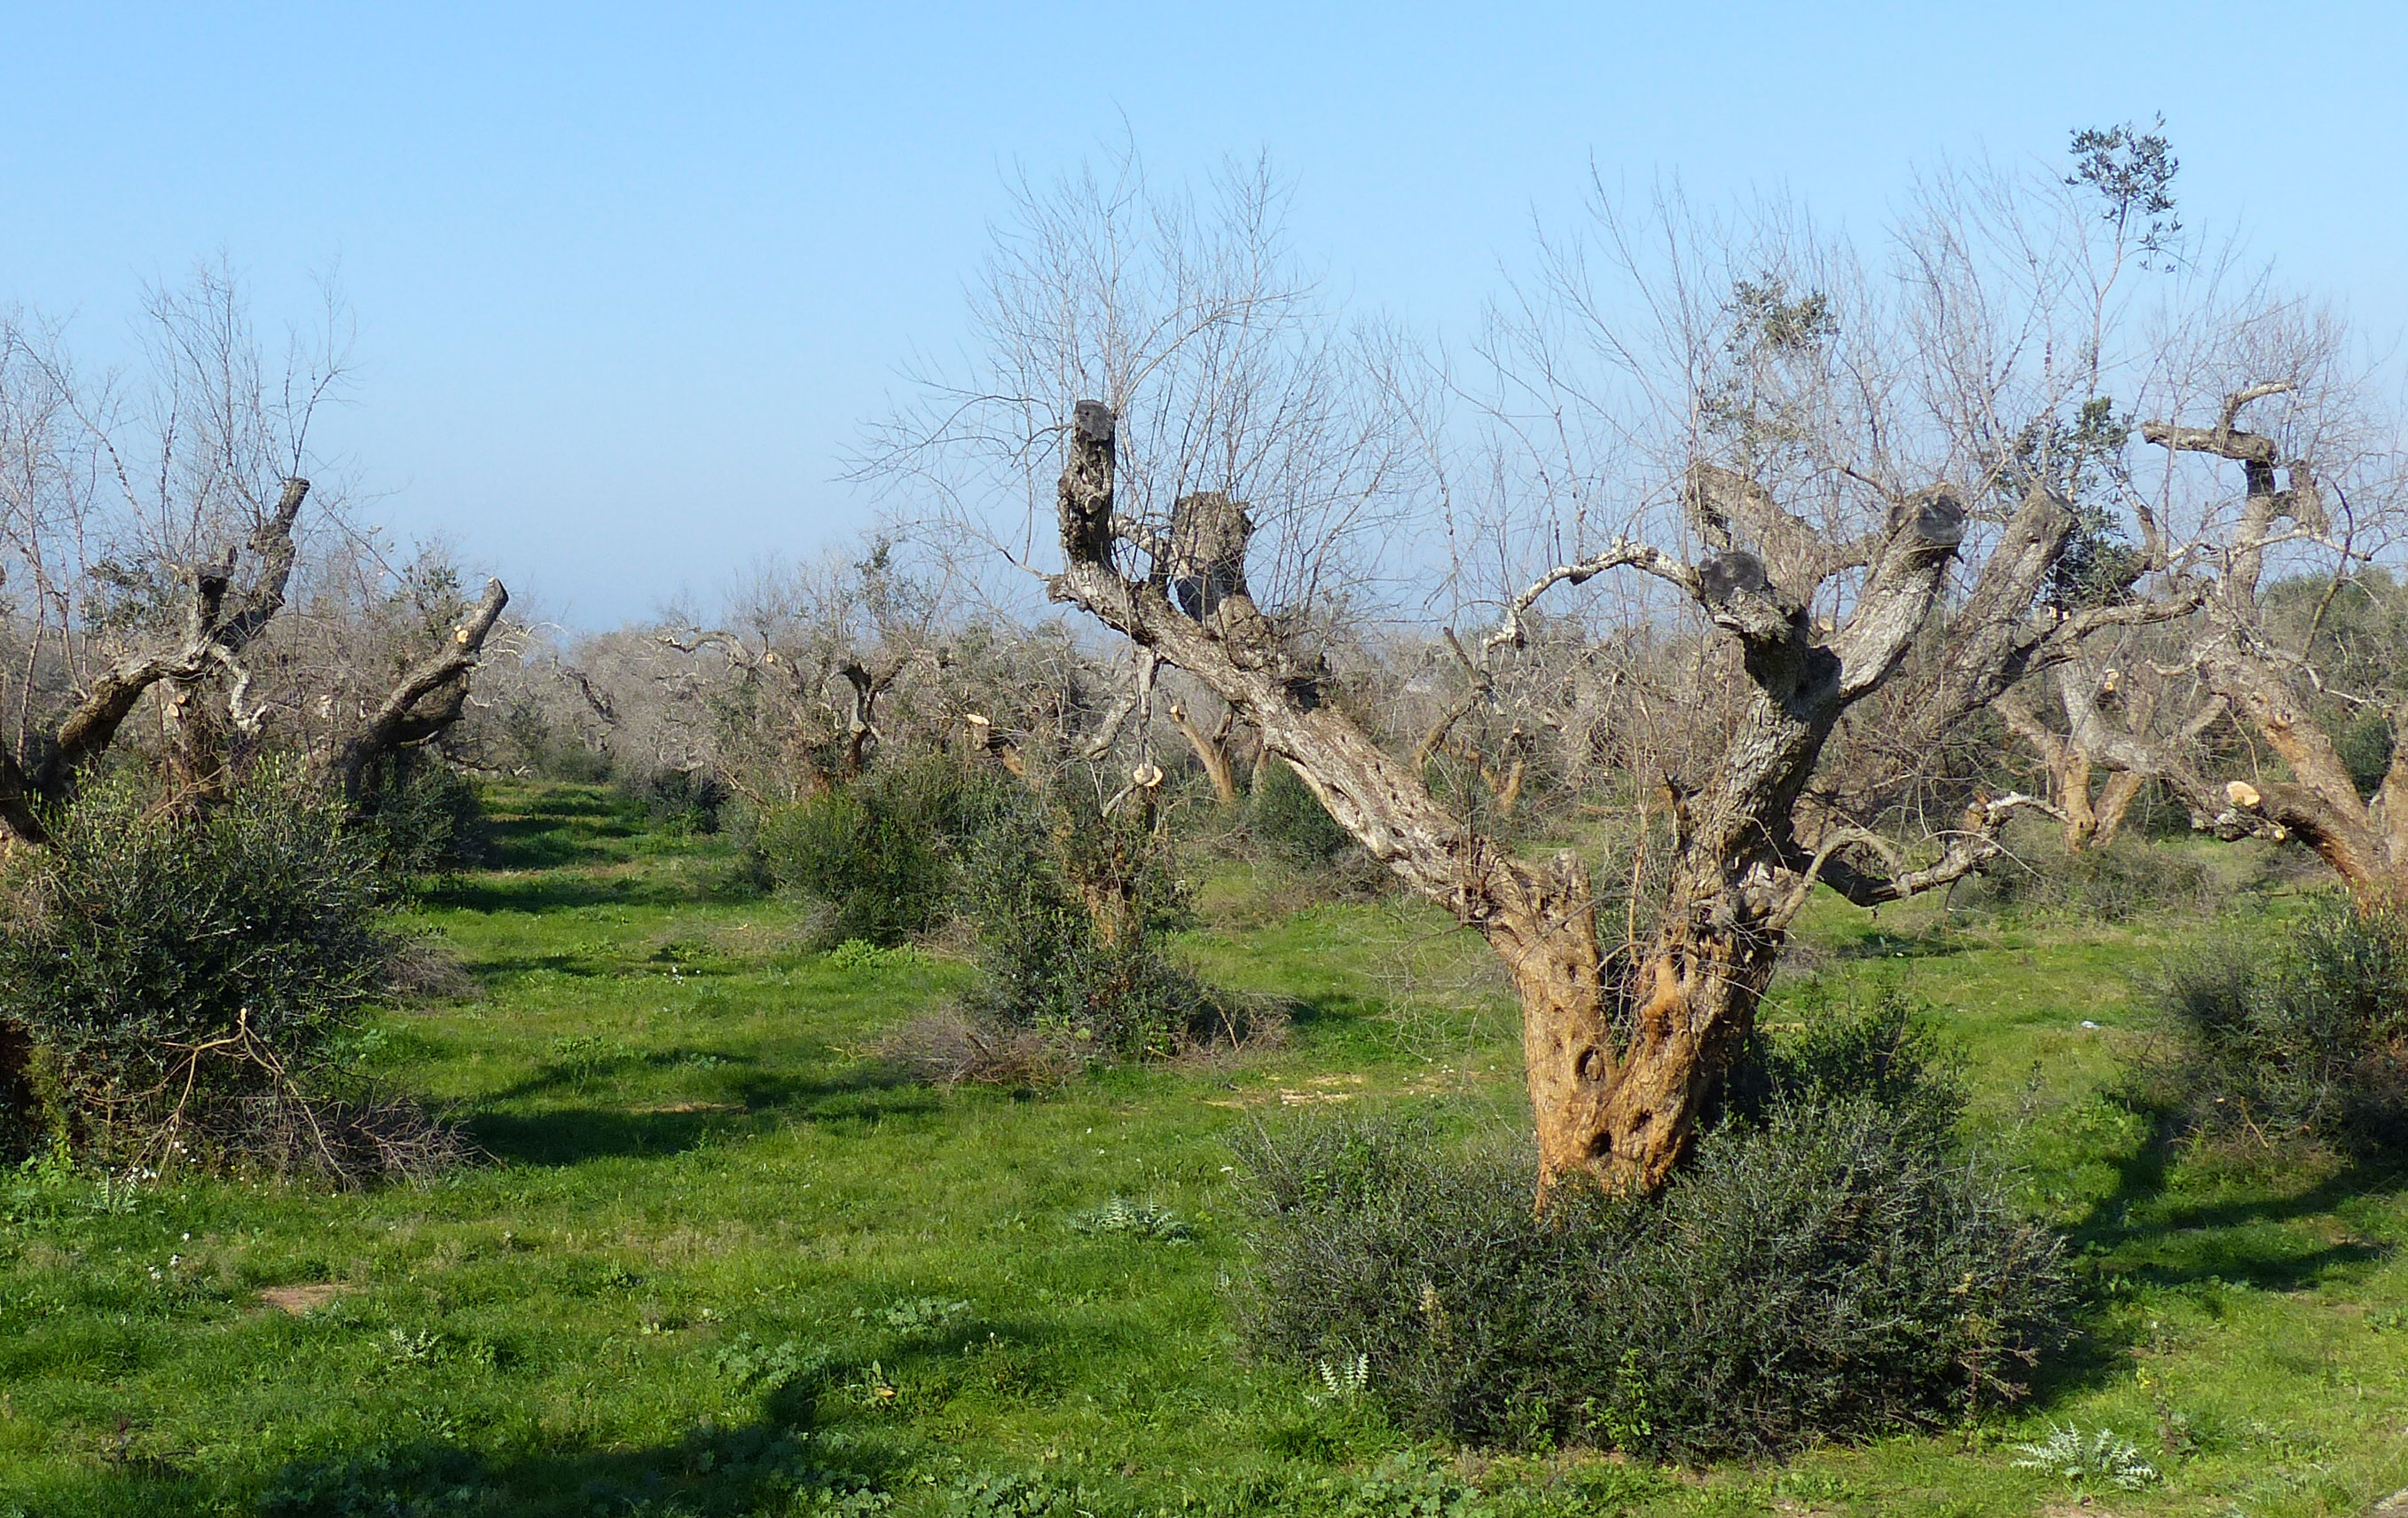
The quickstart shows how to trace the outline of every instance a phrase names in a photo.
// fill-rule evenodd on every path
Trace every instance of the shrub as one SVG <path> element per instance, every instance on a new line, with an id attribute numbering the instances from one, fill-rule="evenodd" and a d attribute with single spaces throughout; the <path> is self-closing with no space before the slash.
<path id="1" fill-rule="evenodd" d="M 874 1056 L 910 1079 L 939 1085 L 971 1084 L 1026 1089 L 1051 1087 L 1070 1078 L 1083 1065 L 1088 1054 L 1067 1034 L 1057 1030 L 1006 1027 L 951 1008 L 911 1019 L 881 1037 L 871 1049 Z"/>
<path id="2" fill-rule="evenodd" d="M 1244 1042 L 1263 1017 L 1240 1000 L 1218 991 L 1164 956 L 1162 940 L 1185 918 L 1185 902 L 1168 846 L 1134 808 L 1108 816 L 1093 799 L 1064 785 L 996 815 L 969 853 L 961 893 L 966 914 L 976 927 L 983 977 L 965 1000 L 965 1011 L 980 1024 L 1054 1033 L 1092 1055 L 1164 1056 L 1189 1046 Z"/>
<path id="3" fill-rule="evenodd" d="M 236 1158 L 278 1167 L 304 1165 L 348 1177 L 448 1161 L 457 1146 L 406 1104 L 340 1094 L 338 1048 L 382 981 L 391 944 L 378 924 L 381 870 L 369 841 L 345 828 L 338 803 L 304 780 L 269 769 L 197 820 L 154 806 L 129 782 L 99 785 L 55 822 L 53 847 L 21 857 L 11 884 L 17 906 L 0 947 L 0 1019 L 30 1035 L 49 1070 L 53 1120 L 105 1153 Z"/>
<path id="4" fill-rule="evenodd" d="M 1725 1111 L 1760 1123 L 1783 1102 L 1827 1106 L 1858 1096 L 1887 1111 L 1902 1137 L 1926 1146 L 1942 1149 L 1950 1143 L 1969 1099 L 1961 1052 L 1945 1043 L 1927 1009 L 1894 984 L 1881 987 L 1867 1005 L 1840 1003 L 1823 981 L 1809 981 L 1795 1001 L 1803 1024 L 1776 1039 L 1761 1025 L 1754 1031 L 1726 1086 Z"/>
<path id="5" fill-rule="evenodd" d="M 1300 777 L 1284 762 L 1274 760 L 1265 765 L 1247 804 L 1249 830 L 1259 847 L 1292 863 L 1313 865 L 1331 863 L 1354 846 L 1354 839 L 1336 822 Z"/>
<path id="6" fill-rule="evenodd" d="M 476 865 L 491 857 L 491 838 L 476 783 L 425 750 L 403 750 L 387 757 L 379 766 L 376 785 L 366 793 L 351 823 L 355 832 L 388 874 L 397 880 Z"/>
<path id="7" fill-rule="evenodd" d="M 2152 911 L 2200 911 L 2210 909 L 2228 891 L 2194 850 L 2152 841 L 2128 830 L 2104 847 L 2070 853 L 2055 831 L 2034 826 L 2017 830 L 2015 858 L 1963 882 L 1951 898 L 1954 905 L 1973 909 L 2069 912 L 2101 920 L 2123 920 Z"/>
<path id="8" fill-rule="evenodd" d="M 1700 1137 L 1693 1161 L 1655 1201 L 1571 1191 L 1534 1216 L 1525 1153 L 1447 1151 L 1426 1127 L 1341 1122 L 1254 1135 L 1242 1144 L 1254 1201 L 1255 1263 L 1244 1321 L 1254 1341 L 1303 1366 L 1365 1364 L 1368 1390 L 1412 1430 L 1526 1448 L 1563 1439 L 1609 1443 L 1643 1457 L 1683 1460 L 1774 1454 L 1820 1438 L 1924 1425 L 2021 1393 L 2017 1376 L 2060 1337 L 2070 1293 L 2057 1237 L 2014 1212 L 2003 1180 L 1931 1129 L 1950 1077 L 1931 1067 L 1919 1044 L 1874 1027 L 1782 1057 L 1753 1116 L 1738 1112 Z M 1826 1078 L 1844 1064 L 1852 1047 L 1887 1052 L 1889 1093 L 1838 1093 Z"/>
<path id="9" fill-rule="evenodd" d="M 620 780 L 616 786 L 621 794 L 643 806 L 650 826 L 669 833 L 705 836 L 719 831 L 721 811 L 731 796 L 721 776 L 708 767 L 687 768 L 662 766 Z"/>
<path id="10" fill-rule="evenodd" d="M 2261 1144 L 2318 1143 L 2363 1155 L 2408 1144 L 2408 921 L 2395 912 L 2363 913 L 2338 900 L 2313 908 L 2272 952 L 2254 952 L 2225 942 L 2204 947 L 2172 966 L 2155 997 L 2172 1037 L 2136 1063 L 2133 1095 L 2185 1132 Z"/>
<path id="11" fill-rule="evenodd" d="M 831 913 L 823 936 L 830 946 L 853 939 L 888 947 L 937 925 L 948 916 L 954 899 L 960 857 L 969 842 L 1010 799 L 1007 784 L 939 753 L 881 767 L 790 807 L 773 809 L 762 818 L 753 849 L 771 886 L 801 892 L 825 904 Z"/>

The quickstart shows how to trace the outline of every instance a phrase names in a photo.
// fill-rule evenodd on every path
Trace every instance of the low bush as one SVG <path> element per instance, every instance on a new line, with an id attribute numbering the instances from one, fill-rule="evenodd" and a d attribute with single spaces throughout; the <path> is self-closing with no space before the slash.
<path id="1" fill-rule="evenodd" d="M 2165 1040 L 2135 1063 L 2130 1093 L 2137 1105 L 2155 1111 L 2181 1133 L 2260 1146 L 2327 1145 L 2360 1156 L 2408 1145 L 2408 920 L 2396 913 L 2366 913 L 2335 900 L 2320 904 L 2286 929 L 2281 943 L 2267 952 L 2218 941 L 2173 962 L 2154 996 L 2165 1023 Z"/>
<path id="2" fill-rule="evenodd" d="M 425 750 L 403 750 L 381 762 L 375 786 L 367 791 L 351 821 L 352 830 L 390 875 L 403 881 L 414 876 L 471 867 L 491 858 L 492 839 L 476 783 Z"/>
<path id="3" fill-rule="evenodd" d="M 958 1009 L 944 1009 L 910 1019 L 884 1034 L 870 1049 L 876 1058 L 909 1078 L 935 1085 L 982 1085 L 1021 1089 L 1039 1089 L 1062 1083 L 1079 1071 L 1090 1054 L 1062 1030 L 1006 1026 L 970 1016 Z"/>
<path id="4" fill-rule="evenodd" d="M 972 1021 L 1002 1030 L 1039 1030 L 1094 1055 L 1164 1056 L 1197 1046 L 1243 1044 L 1267 1019 L 1262 1010 L 1217 990 L 1165 956 L 1164 938 L 1186 918 L 1186 904 L 1169 849 L 1134 807 L 1108 815 L 1091 797 L 1068 786 L 1025 796 L 1020 803 L 995 816 L 970 850 L 961 887 L 964 912 L 976 928 L 982 977 L 964 1002 Z"/>
<path id="5" fill-rule="evenodd" d="M 1894 984 L 1879 988 L 1865 1004 L 1841 1000 L 1825 982 L 1812 979 L 1788 999 L 1788 1011 L 1799 1019 L 1776 1035 L 1765 1026 L 1755 1028 L 1725 1087 L 1723 1111 L 1761 1124 L 1782 1105 L 1828 1106 L 1861 1097 L 1885 1111 L 1903 1140 L 1935 1149 L 1950 1146 L 1970 1097 L 1961 1052 L 1945 1042 L 1927 1008 Z"/>
<path id="6" fill-rule="evenodd" d="M 973 839 L 1013 800 L 1009 783 L 943 754 L 929 754 L 874 768 L 862 776 L 789 807 L 772 809 L 761 817 L 752 848 L 767 884 L 816 899 L 829 909 L 822 935 L 828 947 L 853 939 L 889 947 L 941 923 L 954 905 L 961 857 Z"/>
<path id="7" fill-rule="evenodd" d="M 2003 1180 L 1933 1125 L 1961 1097 L 1922 1034 L 1900 1037 L 1893 1013 L 1776 1053 L 1753 1102 L 1702 1135 L 1692 1161 L 1654 1201 L 1572 1192 L 1533 1215 L 1526 1153 L 1449 1150 L 1426 1127 L 1341 1121 L 1254 1135 L 1241 1144 L 1252 1193 L 1255 1259 L 1242 1316 L 1253 1341 L 1304 1366 L 1361 1365 L 1367 1391 L 1411 1430 L 1499 1445 L 1609 1444 L 1651 1460 L 1772 1455 L 1817 1440 L 1927 1425 L 2020 1395 L 2022 1373 L 2061 1337 L 2071 1296 L 2057 1237 L 2016 1213 Z M 1847 1067 L 1870 1055 L 1862 1082 Z"/>
<path id="8" fill-rule="evenodd" d="M 621 778 L 615 785 L 621 794 L 643 806 L 651 828 L 674 835 L 708 835 L 719 831 L 722 810 L 731 798 L 726 786 L 717 773 L 708 767 L 691 768 L 663 766 Z"/>
<path id="9" fill-rule="evenodd" d="M 347 1179 L 437 1167 L 456 1156 L 457 1143 L 410 1106 L 349 1089 L 340 1057 L 346 1037 L 384 982 L 393 944 L 378 920 L 385 874 L 372 841 L 347 828 L 338 803 L 307 780 L 270 768 L 197 820 L 162 807 L 129 781 L 97 786 L 55 821 L 52 847 L 19 855 L 8 884 L 13 910 L 0 947 L 0 1021 L 21 1029 L 35 1048 L 50 1124 L 102 1156 L 162 1167 L 175 1158 L 318 1170 Z"/>
<path id="10" fill-rule="evenodd" d="M 1284 762 L 1274 760 L 1265 765 L 1247 802 L 1248 831 L 1258 847 L 1285 862 L 1312 865 L 1328 865 L 1355 847 L 1354 839 L 1336 822 L 1300 777 Z"/>
<path id="11" fill-rule="evenodd" d="M 2213 908 L 2232 887 L 2220 882 L 2196 852 L 2176 845 L 2152 841 L 2130 831 L 2120 834 L 2105 847 L 2070 852 L 2055 830 L 2035 825 L 2015 830 L 2014 858 L 1961 883 L 1950 899 L 1954 906 L 1978 911 L 2068 912 L 2100 920 L 2125 920 L 2150 911 L 2204 912 Z"/>

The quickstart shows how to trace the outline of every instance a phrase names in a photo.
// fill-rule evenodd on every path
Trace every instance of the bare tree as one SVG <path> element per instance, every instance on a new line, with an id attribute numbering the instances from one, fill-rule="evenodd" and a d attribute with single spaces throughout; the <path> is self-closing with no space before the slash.
<path id="1" fill-rule="evenodd" d="M 2394 741 L 2408 706 L 2395 658 L 2359 658 L 2334 634 L 2335 608 L 2389 580 L 2382 563 L 2396 550 L 2407 480 L 2397 413 L 2373 400 L 2372 374 L 2340 323 L 2226 253 L 2210 258 L 2180 242 L 2172 187 L 2177 166 L 2161 135 L 2127 126 L 2078 134 L 2072 184 L 2136 254 L 2172 279 L 2146 347 L 2128 361 L 2122 412 L 2100 394 L 2061 455 L 2067 493 L 2089 506 L 2074 554 L 2059 563 L 2058 588 L 2100 603 L 2148 598 L 2186 614 L 2153 628 L 2093 627 L 2079 656 L 2050 671 L 2037 703 L 2022 692 L 2000 708 L 2013 729 L 2045 758 L 2070 807 L 2069 841 L 2112 833 L 2121 807 L 2147 782 L 2162 783 L 2190 809 L 2194 826 L 2227 836 L 2258 833 L 2304 841 L 2367 906 L 2408 903 L 2408 748 Z M 2341 750 L 2340 733 L 2371 716 L 2390 751 L 2372 774 L 2357 773 Z M 2095 809 L 2086 795 L 2092 771 L 2109 775 Z"/>
<path id="2" fill-rule="evenodd" d="M 188 285 L 153 293 L 142 325 L 148 362 L 141 384 L 79 374 L 56 327 L 22 315 L 0 320 L 0 581 L 10 596 L 0 611 L 7 658 L 0 680 L 0 822 L 18 842 L 45 841 L 44 812 L 70 797 L 79 775 L 116 744 L 147 697 L 158 718 L 158 759 L 170 784 L 189 804 L 206 803 L 223 785 L 234 748 L 257 744 L 271 712 L 296 700 L 257 666 L 281 621 L 308 541 L 302 509 L 313 501 L 335 541 L 344 537 L 339 493 L 311 490 L 309 433 L 316 412 L 344 383 L 343 314 L 330 296 L 322 329 L 272 369 L 252 330 L 239 283 L 222 268 L 204 267 Z M 471 664 L 490 622 L 458 645 Z"/>
<path id="3" fill-rule="evenodd" d="M 2331 335 L 2295 333 L 2310 340 L 2293 352 L 2292 374 L 2231 389 L 2205 425 L 2149 420 L 2139 430 L 2165 457 L 2154 500 L 2141 502 L 2150 567 L 2196 597 L 2174 672 L 2193 677 L 2202 691 L 2194 716 L 2152 743 L 2127 733 L 2091 736 L 2087 746 L 2124 773 L 2167 781 L 2191 806 L 2201 825 L 2229 836 L 2254 831 L 2299 838 L 2328 862 L 2364 906 L 2408 906 L 2408 745 L 2393 742 L 2388 765 L 2365 792 L 2320 709 L 2341 702 L 2372 710 L 2396 734 L 2408 713 L 2401 689 L 2347 688 L 2321 635 L 2331 604 L 2386 545 L 2397 520 L 2403 483 L 2396 443 L 2352 412 L 2350 386 L 2335 383 Z M 2218 781 L 2200 742 L 2226 717 L 2264 745 L 2270 762 L 2252 762 L 2248 774 Z M 2163 527 L 2188 479 L 2198 491 L 2188 542 L 2174 543 Z M 2242 426 L 2248 410 L 2281 398 L 2294 402 L 2280 427 L 2261 432 Z M 2279 598 L 2268 582 L 2269 565 L 2281 558 L 2294 569 Z M 2187 466 L 2196 457 L 2222 466 L 2201 480 Z M 2306 617 L 2282 615 L 2282 601 L 2311 608 Z M 2209 483 L 2238 474 L 2238 490 Z"/>
<path id="4" fill-rule="evenodd" d="M 883 429 L 876 467 L 939 514 L 1036 569 L 1031 518 L 1050 504 L 1059 566 L 1039 570 L 1047 597 L 1076 607 L 1210 690 L 1371 855 L 1489 941 L 1517 989 L 1543 1190 L 1570 1175 L 1652 1190 L 1676 1166 L 1752 1024 L 1791 925 L 1818 883 L 1867 906 L 1947 885 L 1998 859 L 2008 817 L 2052 803 L 1932 770 L 2018 685 L 2084 691 L 2110 641 L 2257 626 L 2257 560 L 2316 503 L 2300 468 L 2284 492 L 2253 481 L 2224 538 L 2182 537 L 2128 482 L 2131 406 L 2181 390 L 2163 379 L 2180 330 L 2244 353 L 2265 346 L 2194 281 L 2149 281 L 2178 254 L 2162 140 L 2128 128 L 2077 138 L 2075 172 L 2060 179 L 1978 170 L 1927 180 L 1877 269 L 1786 205 L 1709 218 L 1667 194 L 1635 215 L 1601 195 L 1592 232 L 1545 247 L 1540 274 L 1503 303 L 1468 366 L 1419 366 L 1395 339 L 1348 337 L 1287 269 L 1263 181 L 1239 177 L 1212 212 L 1149 201 L 1131 169 L 1031 196 L 1001 239 L 978 305 L 985 362 Z M 1520 752 L 1546 721 L 1617 756 L 1620 803 L 1665 825 L 1617 947 L 1601 935 L 1591 864 L 1573 852 L 1526 859 L 1493 829 Z M 1444 649 L 1450 688 L 1415 734 L 1338 699 L 1331 650 L 1417 611 Z M 2372 825 L 2259 786 L 2255 804 L 2355 860 L 2377 847 Z M 1427 774 L 1459 724 L 1476 721 L 1489 805 L 1442 804 Z M 2284 467 L 2229 411 L 2210 427 L 2143 429 L 2171 452 Z M 2192 660 L 2228 704 L 2302 725 L 2213 666 L 2258 656 L 2232 632 Z M 1546 679 L 1507 698 L 1549 620 L 1578 629 Z"/>

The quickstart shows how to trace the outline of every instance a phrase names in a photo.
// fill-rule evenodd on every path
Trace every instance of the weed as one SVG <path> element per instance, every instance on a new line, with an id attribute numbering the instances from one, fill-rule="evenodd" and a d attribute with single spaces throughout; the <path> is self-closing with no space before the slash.
<path id="1" fill-rule="evenodd" d="M 824 1351 L 806 1350 L 792 1337 L 774 1344 L 756 1343 L 749 1333 L 739 1333 L 734 1340 L 719 1348 L 712 1356 L 712 1365 L 718 1375 L 741 1392 L 772 1391 L 819 1369 L 825 1362 Z"/>
<path id="2" fill-rule="evenodd" d="M 1369 1387 L 1370 1366 L 1369 1354 L 1357 1353 L 1351 1361 L 1342 1359 L 1335 1365 L 1326 1359 L 1316 1361 L 1315 1368 L 1323 1392 L 1307 1393 L 1308 1400 L 1319 1404 L 1330 1403 L 1344 1404 L 1358 1400 Z"/>
<path id="3" fill-rule="evenodd" d="M 1186 1244 L 1194 1238 L 1192 1228 L 1175 1213 L 1150 1201 L 1138 1201 L 1116 1195 L 1101 1206 L 1073 1216 L 1068 1225 L 1075 1232 L 1087 1236 L 1122 1236 L 1174 1244 Z"/>
<path id="4" fill-rule="evenodd" d="M 441 1334 L 426 1330 L 411 1330 L 396 1327 L 389 1329 L 383 1342 L 385 1356 L 395 1365 L 422 1365 L 433 1362 L 442 1353 L 446 1340 Z"/>
<path id="5" fill-rule="evenodd" d="M 637 1051 L 624 1041 L 595 1033 L 556 1036 L 549 1045 L 552 1061 L 563 1073 L 580 1085 L 638 1059 Z"/>
<path id="6" fill-rule="evenodd" d="M 2019 1468 L 2045 1471 L 2056 1475 L 2078 1489 L 2094 1482 L 2103 1482 L 2124 1491 L 2141 1491 L 2161 1480 L 2158 1470 L 2143 1459 L 2138 1447 L 2104 1426 L 2086 1436 L 2072 1424 L 2060 1427 L 2052 1423 L 2050 1436 L 2044 1442 L 2014 1446 L 2022 1457 L 2013 1463 Z"/>
<path id="7" fill-rule="evenodd" d="M 831 948 L 824 958 L 831 968 L 849 973 L 915 968 L 926 962 L 926 956 L 908 945 L 882 947 L 862 938 L 850 938 Z"/>
<path id="8" fill-rule="evenodd" d="M 898 1300 L 873 1313 L 868 1308 L 854 1309 L 855 1320 L 876 1322 L 904 1338 L 934 1337 L 953 1327 L 971 1310 L 973 1305 L 967 1300 L 925 1296 Z"/>
<path id="9" fill-rule="evenodd" d="M 1001 1475 L 982 1474 L 962 1479 L 946 1494 L 946 1518 L 1072 1518 L 1086 1511 L 1085 1494 L 1074 1484 L 1065 1483 L 1044 1474 L 1006 1473 Z"/>

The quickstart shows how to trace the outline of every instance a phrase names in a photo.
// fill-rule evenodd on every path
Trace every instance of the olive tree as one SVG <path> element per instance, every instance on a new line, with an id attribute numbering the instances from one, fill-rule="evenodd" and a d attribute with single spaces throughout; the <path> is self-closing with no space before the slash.
<path id="1" fill-rule="evenodd" d="M 147 700 L 157 719 L 156 759 L 174 793 L 194 805 L 220 795 L 233 749 L 258 740 L 272 714 L 317 695 L 261 666 L 306 558 L 312 500 L 331 541 L 350 535 L 339 504 L 310 483 L 313 420 L 346 381 L 340 308 L 330 301 L 324 328 L 275 363 L 256 336 L 239 283 L 222 268 L 205 267 L 186 285 L 152 292 L 140 325 L 144 363 L 134 377 L 82 372 L 57 325 L 16 311 L 0 318 L 0 825 L 15 842 L 46 842 L 45 812 L 72 796 L 79 777 L 117 744 Z M 496 581 L 428 655 L 410 663 L 362 705 L 324 760 L 355 798 L 384 753 L 426 740 L 456 719 L 468 677 L 508 597 Z"/>
<path id="2" fill-rule="evenodd" d="M 892 484 L 1039 576 L 1043 589 L 1203 686 L 1296 772 L 1360 846 L 1488 942 L 1518 991 L 1542 1191 L 1570 1176 L 1652 1191 L 1675 1168 L 1750 1029 L 1791 926 L 1819 881 L 1867 905 L 1946 885 L 1997 857 L 2002 822 L 2036 797 L 1982 795 L 1948 823 L 1901 841 L 1870 827 L 1884 787 L 1833 769 L 1834 736 L 1915 657 L 1930 677 L 1916 720 L 1943 733 L 2097 631 L 2181 615 L 2185 604 L 2137 597 L 2071 610 L 2044 594 L 2080 523 L 2053 470 L 2032 449 L 2091 398 L 2093 375 L 2065 356 L 2110 315 L 2096 226 L 2059 186 L 1986 176 L 1928 185 L 1880 269 L 1784 208 L 1717 221 L 1667 199 L 1633 214 L 1600 197 L 1590 227 L 1545 248 L 1540 273 L 1503 301 L 1470 360 L 1454 363 L 1327 311 L 1284 252 L 1274 194 L 1260 174 L 1231 176 L 1212 200 L 1152 195 L 1127 164 L 1024 196 L 974 301 L 982 361 L 880 430 L 874 463 Z M 1481 693 L 1543 612 L 1586 586 L 1603 640 L 1686 642 L 1698 664 L 1696 701 L 1666 719 L 1682 741 L 1632 758 L 1625 796 L 1644 790 L 1673 820 L 1644 940 L 1610 948 L 1600 932 L 1591 861 L 1574 850 L 1528 859 L 1428 784 L 1429 745 L 1401 754 L 1330 692 L 1330 649 L 1379 618 L 1436 623 Z"/>
<path id="3" fill-rule="evenodd" d="M 2235 252 L 2184 245 L 2172 221 L 2175 161 L 2161 134 L 2129 125 L 2078 135 L 2072 186 L 2119 244 L 2151 264 L 2160 283 L 2145 340 L 2119 354 L 2096 347 L 2099 390 L 2059 472 L 2084 520 L 2057 577 L 2060 596 L 2089 606 L 2152 601 L 2186 614 L 2153 626 L 2087 627 L 2079 651 L 2000 707 L 2014 730 L 2047 759 L 2068 807 L 2070 842 L 2107 834 L 2143 783 L 2165 784 L 2204 831 L 2297 839 L 2315 850 L 2364 906 L 2408 904 L 2408 748 L 2396 739 L 2408 707 L 2391 574 L 2408 498 L 2408 466 L 2397 410 L 2381 399 L 2380 372 L 2337 314 L 2286 289 Z M 2094 807 L 2088 793 L 2093 771 L 2107 776 Z"/>

